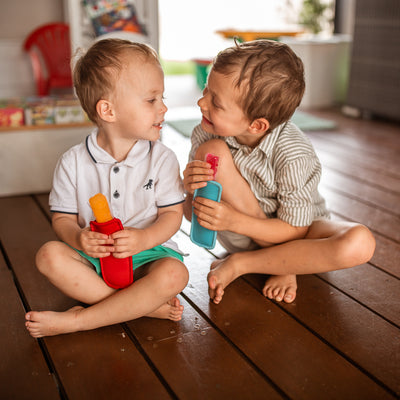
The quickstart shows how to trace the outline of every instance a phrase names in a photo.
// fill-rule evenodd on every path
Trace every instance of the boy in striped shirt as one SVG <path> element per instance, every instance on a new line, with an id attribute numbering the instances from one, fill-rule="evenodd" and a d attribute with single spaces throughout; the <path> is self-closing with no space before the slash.
<path id="1" fill-rule="evenodd" d="M 198 102 L 202 115 L 201 124 L 194 128 L 189 162 L 184 172 L 184 184 L 187 195 L 185 203 L 185 216 L 190 221 L 192 206 L 200 224 L 206 228 L 218 231 L 218 240 L 230 254 L 225 258 L 214 262 L 208 275 L 209 295 L 216 305 L 221 301 L 226 286 L 239 276 L 249 273 L 262 273 L 271 275 L 264 285 L 263 294 L 268 298 L 289 303 L 295 299 L 297 290 L 296 275 L 323 272 L 352 267 L 366 262 L 372 257 L 375 247 L 374 237 L 364 225 L 347 222 L 331 221 L 323 198 L 318 191 L 321 172 L 321 165 L 309 140 L 289 119 L 300 104 L 305 88 L 303 63 L 286 44 L 273 41 L 257 40 L 232 46 L 218 54 L 214 61 L 203 96 Z M 213 179 L 213 172 L 204 160 L 208 152 L 220 157 L 217 178 L 223 188 L 221 203 L 198 197 L 193 201 L 193 192 Z"/>

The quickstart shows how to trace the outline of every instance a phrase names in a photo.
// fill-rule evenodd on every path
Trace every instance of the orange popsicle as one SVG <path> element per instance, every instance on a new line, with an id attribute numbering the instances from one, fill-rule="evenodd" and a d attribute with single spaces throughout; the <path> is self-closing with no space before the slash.
<path id="1" fill-rule="evenodd" d="M 99 193 L 89 199 L 89 202 L 94 214 L 96 221 L 99 223 L 107 222 L 113 219 L 106 197 L 103 194 Z"/>

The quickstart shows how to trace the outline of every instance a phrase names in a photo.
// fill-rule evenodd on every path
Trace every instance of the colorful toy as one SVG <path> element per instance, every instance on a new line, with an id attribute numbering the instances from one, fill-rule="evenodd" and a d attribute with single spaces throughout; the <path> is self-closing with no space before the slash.
<path id="1" fill-rule="evenodd" d="M 206 162 L 210 164 L 211 164 L 211 169 L 214 171 L 213 176 L 214 181 L 216 176 L 218 166 L 219 164 L 219 157 L 214 155 L 210 153 L 207 153 L 206 156 Z"/>
<path id="2" fill-rule="evenodd" d="M 197 217 L 192 211 L 192 217 L 191 230 L 190 237 L 192 242 L 204 248 L 211 249 L 215 247 L 217 231 L 213 231 L 203 227 L 198 223 Z M 209 199 L 215 201 L 220 202 L 221 198 L 222 191 L 222 187 L 219 183 L 214 180 L 207 182 L 207 186 L 195 190 L 194 194 L 194 198 L 198 197 L 197 196 Z M 209 153 L 206 156 L 206 162 L 210 163 L 212 168 L 214 172 L 213 176 L 215 180 L 215 178 L 219 161 L 219 157 Z"/>
<path id="3" fill-rule="evenodd" d="M 103 278 L 107 285 L 116 289 L 120 289 L 129 286 L 133 281 L 132 257 L 122 258 L 124 259 L 115 258 L 112 254 L 106 257 L 100 258 L 101 269 Z M 95 217 L 95 221 L 90 221 L 90 226 L 91 230 L 109 235 L 123 229 L 123 226 L 120 220 L 112 217 L 106 197 L 103 194 L 99 193 L 89 199 L 89 202 Z"/>

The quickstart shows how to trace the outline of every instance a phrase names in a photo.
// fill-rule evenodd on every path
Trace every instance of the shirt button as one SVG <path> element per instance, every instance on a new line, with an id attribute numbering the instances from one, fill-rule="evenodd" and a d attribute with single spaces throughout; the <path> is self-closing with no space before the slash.
<path id="1" fill-rule="evenodd" d="M 118 173 L 120 170 L 118 166 L 116 166 L 113 168 L 113 172 L 115 173 Z"/>
<path id="2" fill-rule="evenodd" d="M 120 196 L 119 192 L 117 190 L 113 193 L 113 197 L 116 199 L 118 199 Z"/>

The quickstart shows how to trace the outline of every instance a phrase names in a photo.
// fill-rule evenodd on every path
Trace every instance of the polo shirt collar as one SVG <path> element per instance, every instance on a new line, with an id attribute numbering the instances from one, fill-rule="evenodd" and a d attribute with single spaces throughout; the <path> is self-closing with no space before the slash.
<path id="1" fill-rule="evenodd" d="M 86 141 L 86 147 L 89 154 L 91 158 L 95 163 L 104 164 L 114 164 L 118 161 L 111 156 L 111 155 L 98 145 L 97 140 L 98 129 L 96 127 L 87 138 Z M 132 148 L 125 159 L 120 164 L 133 167 L 139 162 L 147 156 L 152 147 L 151 141 L 143 140 L 138 140 L 136 144 Z"/>

